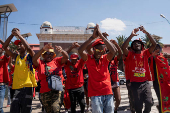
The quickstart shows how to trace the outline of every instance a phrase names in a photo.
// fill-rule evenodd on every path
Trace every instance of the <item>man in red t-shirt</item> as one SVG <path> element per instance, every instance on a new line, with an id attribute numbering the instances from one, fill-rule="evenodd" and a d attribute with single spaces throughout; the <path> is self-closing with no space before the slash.
<path id="1" fill-rule="evenodd" d="M 1 42 L 0 47 L 0 113 L 2 112 L 3 113 L 3 108 L 2 110 L 3 106 L 3 102 L 5 97 L 5 87 L 6 83 L 8 83 L 10 81 L 9 76 L 8 70 L 7 66 L 8 68 L 9 57 L 5 55 L 3 55 L 3 51 L 4 51 L 2 47 L 2 43 L 3 45 L 4 43 L 0 38 L 0 44 Z"/>
<path id="2" fill-rule="evenodd" d="M 106 38 L 103 36 L 100 30 L 98 25 L 96 25 L 96 26 L 94 29 L 93 35 L 86 41 L 80 46 L 78 51 L 81 57 L 86 63 L 88 70 L 89 77 L 88 82 L 88 96 L 91 97 L 92 111 L 94 113 L 104 113 L 102 112 L 108 113 L 112 113 L 114 112 L 113 95 L 111 87 L 111 83 L 110 76 L 109 72 L 108 67 L 109 62 L 111 61 L 115 54 L 117 50 L 113 44 Z M 84 51 L 91 42 L 94 39 L 98 37 L 100 37 L 100 39 L 96 39 L 94 43 L 92 44 L 93 48 L 93 55 L 89 55 Z M 105 54 L 105 44 L 109 51 L 111 51 L 107 54 Z"/>
<path id="3" fill-rule="evenodd" d="M 129 71 L 128 71 L 130 78 L 131 85 L 130 87 L 132 91 L 132 94 L 134 98 L 134 102 L 135 108 L 136 113 L 142 113 L 143 103 L 145 103 L 145 108 L 143 112 L 145 113 L 149 113 L 151 111 L 151 107 L 153 104 L 151 89 L 151 86 L 148 81 L 150 77 L 149 65 L 148 64 L 148 59 L 156 46 L 156 43 L 150 34 L 145 30 L 143 26 L 138 27 L 140 28 L 135 28 L 127 39 L 122 46 L 122 49 L 124 53 L 126 56 L 126 63 L 130 64 L 129 65 Z M 131 39 L 135 36 L 139 35 L 137 34 L 136 34 L 139 30 L 146 34 L 152 44 L 149 49 L 144 50 L 144 44 L 139 40 L 134 40 L 131 45 L 132 51 L 129 51 L 127 48 Z"/>
<path id="4" fill-rule="evenodd" d="M 71 103 L 71 113 L 76 113 L 76 103 L 77 99 L 80 105 L 81 111 L 81 113 L 84 113 L 85 107 L 84 93 L 84 89 L 83 84 L 84 84 L 83 69 L 84 63 L 83 59 L 78 60 L 79 57 L 77 53 L 72 53 L 70 56 L 70 61 L 68 60 L 65 65 L 65 70 L 67 78 L 66 87 L 68 89 Z M 76 41 L 69 49 L 67 52 L 69 54 L 72 49 L 80 46 Z"/>

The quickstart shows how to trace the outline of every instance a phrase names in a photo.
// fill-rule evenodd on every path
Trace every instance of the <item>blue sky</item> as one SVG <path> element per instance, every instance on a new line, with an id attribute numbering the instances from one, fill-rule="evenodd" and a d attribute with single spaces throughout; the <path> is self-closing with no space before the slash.
<path id="1" fill-rule="evenodd" d="M 39 43 L 36 33 L 39 33 L 41 24 L 45 21 L 51 22 L 52 26 L 87 26 L 87 24 L 91 22 L 100 24 L 102 32 L 106 31 L 110 34 L 109 39 L 116 39 L 115 37 L 119 35 L 124 35 L 128 37 L 133 29 L 140 25 L 144 25 L 145 29 L 150 33 L 163 37 L 164 38 L 160 41 L 165 44 L 170 44 L 170 25 L 164 18 L 160 17 L 160 14 L 164 14 L 166 18 L 170 20 L 170 5 L 169 7 L 170 1 L 168 0 L 140 0 L 142 1 L 136 0 L 1 0 L 0 5 L 8 4 L 13 3 L 19 11 L 12 13 L 9 17 L 8 29 L 7 33 L 7 37 L 10 35 L 12 28 L 16 27 L 20 29 L 22 34 L 30 32 L 34 35 L 28 38 L 28 42 L 32 44 Z M 145 35 L 141 32 L 139 32 L 139 36 L 133 38 L 135 39 Z M 27 23 L 25 24 L 16 24 L 18 23 Z M 32 24 L 39 24 L 37 25 L 30 25 Z M 14 22 L 16 23 L 9 23 Z"/>

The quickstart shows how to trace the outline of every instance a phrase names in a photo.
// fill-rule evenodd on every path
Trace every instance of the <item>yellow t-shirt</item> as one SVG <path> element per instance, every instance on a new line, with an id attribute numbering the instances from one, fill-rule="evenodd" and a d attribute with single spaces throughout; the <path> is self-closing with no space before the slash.
<path id="1" fill-rule="evenodd" d="M 19 89 L 25 87 L 37 87 L 37 85 L 35 77 L 35 72 L 34 68 L 31 72 L 29 65 L 29 61 L 27 60 L 27 56 L 30 54 L 26 54 L 24 58 L 22 59 L 21 60 L 20 55 L 17 55 L 16 59 L 14 72 L 13 83 L 12 89 Z"/>

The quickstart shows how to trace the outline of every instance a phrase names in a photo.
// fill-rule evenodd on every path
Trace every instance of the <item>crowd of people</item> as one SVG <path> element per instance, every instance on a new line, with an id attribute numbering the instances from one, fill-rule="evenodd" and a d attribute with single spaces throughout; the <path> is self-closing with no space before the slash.
<path id="1" fill-rule="evenodd" d="M 69 47 L 67 51 L 63 50 L 61 46 L 52 47 L 50 42 L 43 47 L 35 54 L 33 50 L 30 47 L 27 41 L 22 37 L 18 28 L 12 29 L 12 33 L 4 43 L 1 39 L 0 44 L 0 113 L 3 113 L 3 103 L 5 95 L 5 85 L 8 85 L 10 94 L 8 105 L 10 106 L 10 113 L 32 113 L 32 101 L 36 91 L 39 92 L 40 101 L 46 113 L 60 113 L 61 106 L 64 105 L 66 112 L 71 107 L 71 113 L 76 113 L 77 104 L 81 105 L 80 106 L 81 113 L 89 112 L 96 113 L 117 113 L 121 98 L 119 83 L 119 76 L 117 71 L 120 58 L 123 59 L 124 65 L 124 69 L 130 106 L 131 113 L 150 113 L 154 103 L 152 98 L 151 85 L 148 81 L 153 81 L 153 86 L 159 102 L 157 106 L 158 112 L 161 113 L 170 112 L 170 76 L 169 67 L 167 59 L 170 55 L 166 53 L 162 53 L 162 49 L 160 45 L 156 43 L 152 36 L 147 32 L 143 26 L 134 29 L 129 37 L 128 37 L 120 48 L 118 44 L 114 39 L 108 40 L 107 36 L 109 36 L 106 32 L 102 33 L 99 28 L 99 24 L 96 24 L 92 36 L 81 45 L 75 42 Z M 147 35 L 150 41 L 150 47 L 145 49 L 144 43 L 140 40 L 134 40 L 131 44 L 129 43 L 133 37 L 138 36 L 137 32 L 140 31 Z M 14 44 L 17 46 L 17 50 L 13 50 L 8 46 L 15 35 L 20 39 L 15 40 Z M 54 47 L 63 56 L 58 57 L 54 51 Z M 73 48 L 78 48 L 78 53 L 71 52 Z M 91 106 L 92 111 L 89 110 Z M 115 98 L 115 104 L 113 103 Z"/>

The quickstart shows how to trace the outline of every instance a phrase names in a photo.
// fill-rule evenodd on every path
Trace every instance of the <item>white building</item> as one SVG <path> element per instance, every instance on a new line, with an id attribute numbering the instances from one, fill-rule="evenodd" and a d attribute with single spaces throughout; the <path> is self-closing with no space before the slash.
<path id="1" fill-rule="evenodd" d="M 49 43 L 52 43 L 52 46 L 55 47 L 55 45 L 60 46 L 65 50 L 66 50 L 71 46 L 73 42 L 79 42 L 77 43 L 81 44 L 87 40 L 92 34 L 93 33 L 93 29 L 90 29 L 86 30 L 86 27 L 76 26 L 56 26 L 52 27 L 51 23 L 47 21 L 46 21 L 41 25 L 40 29 L 40 33 L 38 34 L 36 34 L 39 40 L 40 44 L 40 48 L 41 48 L 45 45 Z M 95 24 L 93 23 L 89 23 L 87 26 L 87 28 L 90 28 L 95 26 Z M 57 53 L 56 49 L 55 52 Z M 76 53 L 76 50 L 75 51 Z"/>

